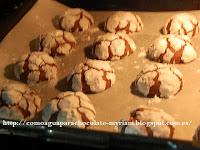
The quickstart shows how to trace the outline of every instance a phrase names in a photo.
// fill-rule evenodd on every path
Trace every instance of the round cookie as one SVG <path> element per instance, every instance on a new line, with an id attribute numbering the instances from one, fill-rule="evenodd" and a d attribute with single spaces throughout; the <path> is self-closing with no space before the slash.
<path id="1" fill-rule="evenodd" d="M 72 52 L 76 44 L 76 41 L 73 35 L 69 32 L 64 31 L 60 30 L 55 30 L 57 31 L 47 33 L 42 35 L 40 35 L 39 40 L 40 38 L 39 50 L 42 51 L 47 52 L 50 56 L 54 57 L 56 55 L 67 55 Z"/>
<path id="2" fill-rule="evenodd" d="M 147 55 L 148 58 L 155 61 L 162 63 L 169 63 L 173 64 L 174 63 L 178 64 L 183 63 L 187 63 L 193 61 L 197 56 L 196 52 L 192 44 L 191 45 L 191 40 L 186 36 L 176 35 L 168 34 L 170 35 L 161 36 L 155 40 L 148 50 Z"/>
<path id="3" fill-rule="evenodd" d="M 138 92 L 147 97 L 154 98 L 152 97 L 157 96 L 161 98 L 168 98 L 172 96 L 174 96 L 182 90 L 183 82 L 183 76 L 178 69 L 170 67 L 171 66 L 160 64 L 149 64 L 151 65 L 146 65 L 141 72 L 140 72 L 135 81 L 135 86 Z"/>
<path id="4" fill-rule="evenodd" d="M 105 29 L 106 31 L 114 33 L 119 32 L 123 32 L 127 34 L 132 34 L 132 33 L 141 31 L 143 28 L 143 24 L 140 17 L 137 15 L 133 14 L 130 12 L 122 11 L 118 11 L 109 17 L 105 23 Z"/>
<path id="5" fill-rule="evenodd" d="M 174 134 L 175 129 L 173 125 L 169 125 L 171 124 L 168 122 L 173 122 L 174 120 L 174 118 L 165 112 L 161 109 L 151 107 L 141 106 L 131 112 L 129 120 L 127 125 L 120 125 L 118 126 L 118 130 L 120 133 L 129 134 L 141 135 L 146 136 L 155 137 L 168 138 L 172 138 Z M 155 124 L 155 125 L 152 123 L 161 123 L 159 124 Z M 164 123 L 168 123 L 169 124 L 166 124 Z"/>
<path id="6" fill-rule="evenodd" d="M 191 37 L 192 37 L 198 34 L 199 33 L 199 29 L 200 27 L 199 22 L 196 17 L 190 14 L 186 13 L 179 13 L 181 14 L 177 14 L 171 17 L 167 22 L 163 28 L 163 33 L 166 34 L 174 34 L 183 35 L 187 35 Z"/>
<path id="7" fill-rule="evenodd" d="M 131 54 L 136 50 L 136 46 L 134 42 L 128 35 L 121 33 L 115 33 L 117 34 L 112 33 L 108 33 L 103 35 L 97 37 L 97 38 L 94 44 L 92 52 L 94 57 L 97 59 L 104 60 L 117 60 L 122 59 L 122 58 Z"/>
<path id="8" fill-rule="evenodd" d="M 25 119 L 27 120 L 31 119 L 39 112 L 41 103 L 41 99 L 34 91 L 29 89 L 26 85 L 22 84 L 9 84 L 2 88 L 0 98 L 0 118 L 7 119 L 18 120 Z"/>
<path id="9" fill-rule="evenodd" d="M 111 87 L 115 82 L 115 75 L 114 71 L 111 67 L 108 61 L 97 60 L 93 60 L 89 59 L 75 67 L 74 71 L 68 76 L 68 80 L 71 87 L 73 91 L 82 91 L 85 93 L 96 93 L 101 92 Z"/>
<path id="10" fill-rule="evenodd" d="M 76 123 L 80 122 L 84 123 L 85 122 L 91 122 L 95 121 L 95 118 L 96 112 L 93 105 L 90 100 L 84 93 L 80 92 L 71 92 L 67 91 L 69 92 L 63 92 L 58 94 L 57 97 L 53 98 L 45 107 L 42 113 L 42 120 L 46 122 L 46 121 L 50 121 L 54 120 L 58 122 L 72 122 Z M 88 126 L 87 124 L 78 124 L 73 126 L 84 128 Z"/>
<path id="11" fill-rule="evenodd" d="M 57 67 L 53 57 L 49 56 L 47 53 L 43 52 L 32 52 L 32 53 L 25 55 L 24 55 L 16 62 L 14 70 L 15 75 L 17 79 L 24 81 L 31 84 L 40 83 L 38 82 L 43 81 L 48 80 L 50 83 L 55 84 L 57 80 Z"/>
<path id="12" fill-rule="evenodd" d="M 73 32 L 79 32 L 84 31 L 88 29 L 94 24 L 94 20 L 91 14 L 84 10 L 79 8 L 74 8 L 72 9 L 68 9 L 60 18 L 59 25 L 60 23 L 60 28 L 66 31 Z"/>

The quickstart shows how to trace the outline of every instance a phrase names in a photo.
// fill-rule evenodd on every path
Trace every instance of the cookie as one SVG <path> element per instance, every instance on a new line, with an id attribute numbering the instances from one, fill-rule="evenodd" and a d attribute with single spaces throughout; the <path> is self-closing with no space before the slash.
<path id="1" fill-rule="evenodd" d="M 94 20 L 91 14 L 88 12 L 80 8 L 72 8 L 74 9 L 69 9 L 63 14 L 65 15 L 60 16 L 60 18 L 59 25 L 60 23 L 60 28 L 66 31 L 73 32 L 79 32 L 87 30 L 94 24 Z"/>
<path id="2" fill-rule="evenodd" d="M 162 63 L 169 63 L 174 64 L 174 63 L 178 64 L 183 63 L 187 63 L 193 61 L 197 56 L 196 52 L 189 38 L 190 37 L 185 36 L 181 35 L 183 36 L 168 34 L 170 35 L 161 36 L 155 40 L 148 50 L 147 55 L 148 58 L 154 61 L 156 61 Z"/>
<path id="3" fill-rule="evenodd" d="M 74 71 L 68 76 L 68 80 L 71 87 L 73 91 L 82 91 L 85 93 L 96 93 L 101 92 L 111 87 L 115 82 L 115 75 L 114 71 L 111 67 L 109 63 L 110 62 L 98 60 L 93 60 L 89 59 L 75 67 Z"/>
<path id="4" fill-rule="evenodd" d="M 200 126 L 198 126 L 195 131 L 194 135 L 193 136 L 193 142 L 195 146 L 200 147 Z"/>
<path id="5" fill-rule="evenodd" d="M 115 33 L 117 34 L 112 33 L 108 33 L 103 35 L 98 36 L 95 42 L 93 47 L 92 54 L 93 55 L 95 59 L 106 60 L 118 60 L 123 58 L 131 54 L 136 50 L 136 46 L 134 42 L 128 35 L 121 33 Z"/>
<path id="6" fill-rule="evenodd" d="M 109 32 L 115 33 L 118 32 L 122 32 L 128 34 L 132 34 L 132 33 L 141 31 L 143 28 L 143 24 L 140 17 L 137 15 L 133 14 L 130 12 L 122 11 L 118 11 L 109 17 L 105 23 L 105 30 Z"/>
<path id="7" fill-rule="evenodd" d="M 6 119 L 19 120 L 24 119 L 28 120 L 33 118 L 40 110 L 41 103 L 41 99 L 34 91 L 29 89 L 26 85 L 22 84 L 9 84 L 2 88 L 0 98 L 0 118 Z"/>
<path id="8" fill-rule="evenodd" d="M 64 92 L 60 93 L 47 104 L 42 112 L 42 120 L 46 122 L 46 121 L 50 121 L 54 120 L 58 122 L 72 122 L 76 123 L 81 122 L 91 122 L 95 121 L 95 118 L 96 112 L 93 105 L 90 100 L 84 93 L 80 92 L 71 92 L 67 91 L 69 92 Z M 77 127 L 83 128 L 87 127 L 87 125 L 77 124 Z"/>
<path id="9" fill-rule="evenodd" d="M 32 52 L 32 53 L 25 55 L 22 56 L 16 63 L 14 68 L 14 72 L 17 79 L 21 80 L 30 84 L 40 83 L 38 82 L 43 81 L 47 80 L 51 83 L 55 84 L 57 80 L 57 67 L 53 57 L 49 56 L 47 53 L 43 52 Z"/>
<path id="10" fill-rule="evenodd" d="M 57 31 L 47 33 L 45 34 L 40 35 L 39 40 L 40 38 L 39 49 L 41 51 L 47 52 L 50 56 L 52 56 L 53 57 L 57 55 L 58 56 L 62 55 L 66 55 L 70 54 L 75 47 L 76 43 L 76 41 L 73 35 L 69 32 L 64 31 L 60 30 L 55 30 Z"/>
<path id="11" fill-rule="evenodd" d="M 121 133 L 127 134 L 131 134 L 147 136 L 153 137 L 168 138 L 173 138 L 175 127 L 169 123 L 174 121 L 174 118 L 170 115 L 165 112 L 161 109 L 150 107 L 144 106 L 140 106 L 131 112 L 129 120 L 127 125 L 119 125 L 118 127 L 118 131 Z M 153 123 L 160 123 L 154 125 Z"/>
<path id="12" fill-rule="evenodd" d="M 168 98 L 177 94 L 182 90 L 183 84 L 183 76 L 178 69 L 170 67 L 171 66 L 160 64 L 149 64 L 151 65 L 146 65 L 141 72 L 140 72 L 135 81 L 135 86 L 138 92 L 142 94 L 143 96 L 152 98 L 156 96 L 160 97 L 161 98 Z"/>
<path id="13" fill-rule="evenodd" d="M 183 35 L 187 35 L 191 37 L 192 37 L 198 34 L 199 33 L 199 29 L 200 27 L 199 22 L 196 17 L 188 13 L 179 13 L 181 14 L 177 14 L 171 17 L 167 22 L 163 28 L 163 33 L 166 34 L 174 34 Z"/>

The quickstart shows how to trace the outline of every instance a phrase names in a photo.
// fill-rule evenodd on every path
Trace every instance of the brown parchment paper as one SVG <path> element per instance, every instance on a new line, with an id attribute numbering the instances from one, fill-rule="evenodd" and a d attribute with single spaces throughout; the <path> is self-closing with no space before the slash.
<path id="1" fill-rule="evenodd" d="M 168 100 L 165 99 L 158 103 L 157 101 L 150 103 L 148 98 L 141 97 L 134 94 L 133 93 L 131 86 L 134 80 L 144 65 L 151 62 L 142 56 L 144 52 L 153 41 L 157 37 L 161 34 L 160 31 L 167 19 L 177 12 L 133 12 L 141 16 L 144 26 L 144 30 L 133 35 L 132 36 L 137 46 L 137 52 L 126 58 L 125 59 L 113 62 L 112 65 L 115 70 L 117 79 L 113 87 L 101 93 L 88 95 L 95 107 L 97 112 L 96 119 L 98 121 L 118 121 L 121 119 L 128 119 L 130 111 L 140 105 L 147 105 L 164 109 L 164 110 L 170 114 L 178 121 L 190 121 L 192 122 L 190 126 L 176 126 L 175 133 L 175 139 L 191 140 L 195 130 L 200 121 L 200 57 L 200 35 L 198 35 L 192 39 L 192 41 L 197 51 L 198 57 L 194 62 L 188 64 L 174 65 L 184 74 L 184 83 L 183 90 L 175 97 L 171 98 Z M 34 42 L 32 41 L 40 34 L 46 32 L 55 30 L 54 21 L 55 16 L 63 13 L 67 8 L 67 7 L 55 1 L 47 0 L 39 0 L 36 4 L 8 34 L 0 44 L 0 87 L 8 83 L 17 82 L 13 74 L 13 65 L 16 61 L 18 57 L 31 51 Z M 66 76 L 74 67 L 85 59 L 85 55 L 95 38 L 99 35 L 104 33 L 102 29 L 102 23 L 114 12 L 102 11 L 91 11 L 91 14 L 94 16 L 95 24 L 88 32 L 74 34 L 77 40 L 77 47 L 75 51 L 66 57 L 55 58 L 57 62 L 59 71 L 58 74 L 59 81 L 56 87 L 51 87 L 45 82 L 43 82 L 31 87 L 31 88 L 36 90 L 43 99 L 43 106 L 51 98 L 55 96 L 61 91 L 65 91 L 66 81 Z M 113 131 L 114 126 L 96 126 L 92 128 L 96 130 Z M 200 11 L 190 11 L 200 20 Z"/>

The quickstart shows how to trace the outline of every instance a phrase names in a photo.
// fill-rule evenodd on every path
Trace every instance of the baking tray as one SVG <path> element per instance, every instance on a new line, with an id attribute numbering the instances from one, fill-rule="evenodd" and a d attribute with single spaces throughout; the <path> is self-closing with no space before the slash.
<path id="1" fill-rule="evenodd" d="M 0 1 L 0 42 L 12 28 L 13 27 L 17 24 L 18 20 L 19 22 L 20 20 L 30 8 L 34 5 L 37 0 L 4 0 Z"/>
<path id="2" fill-rule="evenodd" d="M 200 1 L 198 0 L 102 0 L 98 1 L 90 0 L 75 0 L 77 1 L 71 0 L 56 0 L 62 3 L 71 7 L 79 7 L 84 8 L 88 10 L 121 10 L 148 11 L 170 11 L 187 10 L 191 10 L 200 9 Z"/>
<path id="3" fill-rule="evenodd" d="M 115 70 L 117 78 L 116 82 L 113 87 L 101 93 L 88 95 L 95 107 L 97 112 L 96 119 L 98 121 L 118 121 L 121 119 L 128 119 L 130 111 L 142 104 L 163 109 L 174 117 L 178 121 L 192 121 L 191 126 L 176 127 L 174 138 L 179 140 L 169 140 L 114 134 L 113 126 L 98 126 L 92 127 L 88 130 L 70 129 L 63 129 L 51 128 L 55 133 L 51 140 L 59 139 L 60 133 L 65 140 L 60 140 L 61 142 L 68 141 L 76 144 L 81 140 L 76 139 L 80 133 L 84 132 L 86 135 L 90 133 L 94 136 L 88 137 L 91 141 L 100 134 L 104 140 L 104 136 L 116 140 L 116 145 L 118 142 L 114 137 L 120 137 L 121 144 L 127 140 L 127 143 L 140 141 L 142 143 L 150 144 L 155 145 L 159 144 L 159 141 L 163 141 L 167 146 L 170 141 L 175 142 L 181 140 L 191 146 L 192 137 L 196 128 L 200 123 L 199 117 L 200 113 L 199 105 L 200 107 L 200 87 L 199 89 L 200 82 L 199 78 L 200 74 L 199 43 L 199 35 L 193 38 L 192 41 L 197 51 L 198 57 L 193 63 L 178 65 L 174 65 L 184 74 L 184 86 L 182 91 L 177 96 L 167 100 L 162 100 L 159 103 L 157 99 L 150 101 L 150 99 L 141 97 L 133 93 L 132 83 L 144 65 L 151 62 L 142 56 L 143 54 L 148 47 L 160 34 L 160 30 L 165 23 L 167 19 L 178 12 L 172 11 L 168 12 L 164 11 L 160 12 L 144 11 L 131 11 L 141 16 L 144 24 L 144 30 L 133 35 L 132 36 L 137 46 L 137 52 L 134 54 L 119 61 L 112 62 L 112 65 Z M 55 30 L 56 27 L 54 26 L 56 15 L 61 14 L 67 9 L 67 7 L 55 1 L 47 0 L 39 0 L 36 4 L 8 34 L 0 44 L 0 61 L 1 59 L 0 68 L 2 71 L 0 74 L 0 88 L 7 83 L 17 82 L 13 74 L 13 65 L 20 55 L 28 53 L 33 50 L 35 39 L 42 33 Z M 106 18 L 111 15 L 114 11 L 99 11 L 90 10 L 91 14 L 94 16 L 95 24 L 89 31 L 82 33 L 78 33 L 74 34 L 77 40 L 77 49 L 67 57 L 56 58 L 59 72 L 58 73 L 59 81 L 55 88 L 53 87 L 49 87 L 47 83 L 43 82 L 31 87 L 32 89 L 36 90 L 43 100 L 42 107 L 51 98 L 58 94 L 61 91 L 65 91 L 66 81 L 66 76 L 73 70 L 74 66 L 84 61 L 94 40 L 98 35 L 103 34 L 102 25 Z M 25 127 L 32 131 L 35 130 L 34 134 L 40 137 L 40 131 L 33 127 Z M 195 15 L 200 21 L 200 11 L 198 10 L 188 11 Z M 75 140 L 69 141 L 70 134 L 66 134 L 71 131 L 71 132 L 76 132 L 72 135 Z M 19 133 L 23 134 L 26 131 L 19 127 Z M 16 132 L 15 128 L 11 128 L 9 133 Z M 45 127 L 42 131 L 46 132 L 48 131 Z M 57 132 L 57 130 L 62 130 L 62 132 Z M 45 134 L 44 138 L 50 134 Z M 5 126 L 1 126 L 2 128 L 6 128 Z M 78 144 L 84 144 L 82 142 Z"/>

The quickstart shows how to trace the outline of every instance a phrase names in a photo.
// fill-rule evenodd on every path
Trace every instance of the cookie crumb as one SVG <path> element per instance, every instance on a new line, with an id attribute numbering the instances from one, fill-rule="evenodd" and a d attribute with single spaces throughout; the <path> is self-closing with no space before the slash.
<path id="1" fill-rule="evenodd" d="M 146 52 L 140 52 L 138 55 L 139 58 L 143 58 L 146 57 Z"/>

